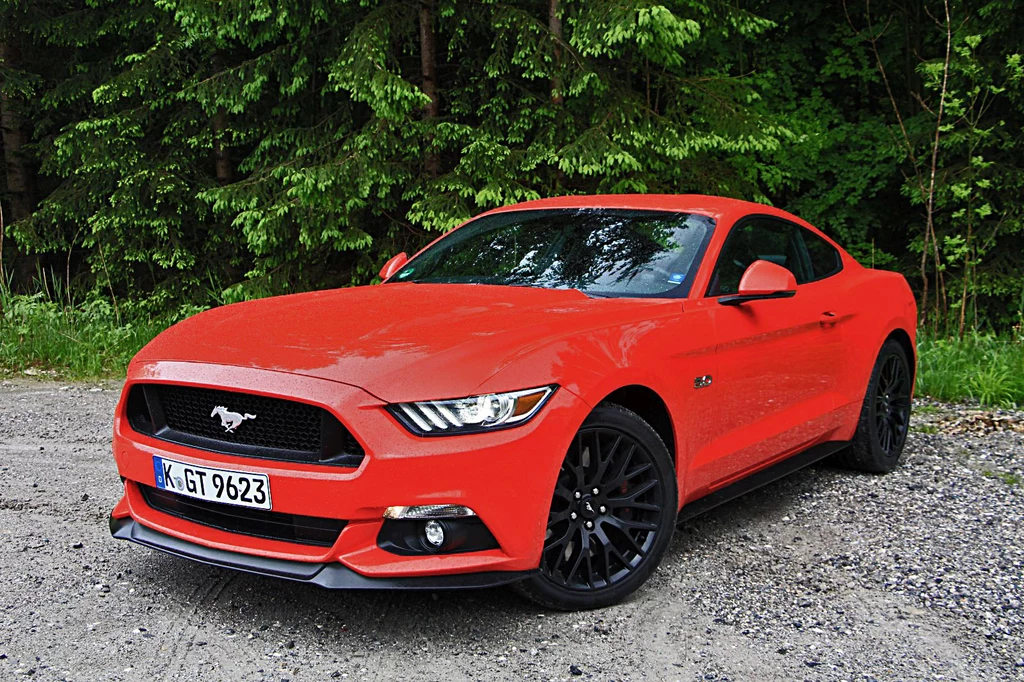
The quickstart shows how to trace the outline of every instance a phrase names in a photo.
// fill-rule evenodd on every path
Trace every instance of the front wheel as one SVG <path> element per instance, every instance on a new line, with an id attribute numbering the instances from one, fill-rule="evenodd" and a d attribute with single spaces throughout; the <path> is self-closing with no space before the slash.
<path id="1" fill-rule="evenodd" d="M 661 560 L 674 530 L 678 498 L 675 469 L 667 448 L 653 428 L 638 415 L 616 404 L 601 404 L 590 414 L 576 435 L 564 459 L 556 483 L 547 524 L 539 574 L 516 586 L 519 592 L 543 606 L 564 610 L 594 609 L 619 602 L 644 583 Z"/>

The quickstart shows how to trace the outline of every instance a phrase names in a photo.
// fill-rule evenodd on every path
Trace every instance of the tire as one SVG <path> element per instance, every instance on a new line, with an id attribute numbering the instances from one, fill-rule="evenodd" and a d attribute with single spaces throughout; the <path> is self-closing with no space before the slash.
<path id="1" fill-rule="evenodd" d="M 883 345 L 871 374 L 855 435 L 849 447 L 836 455 L 838 463 L 848 468 L 869 473 L 887 473 L 897 466 L 906 441 L 911 411 L 911 392 L 913 377 L 906 354 L 900 343 L 890 339 Z"/>
<path id="2" fill-rule="evenodd" d="M 638 415 L 616 404 L 601 404 L 590 414 L 577 433 L 563 461 L 553 495 L 538 574 L 514 586 L 521 595 L 545 607 L 567 611 L 600 608 L 620 602 L 644 583 L 658 565 L 670 542 L 678 509 L 678 497 L 675 468 L 666 446 L 653 428 Z"/>

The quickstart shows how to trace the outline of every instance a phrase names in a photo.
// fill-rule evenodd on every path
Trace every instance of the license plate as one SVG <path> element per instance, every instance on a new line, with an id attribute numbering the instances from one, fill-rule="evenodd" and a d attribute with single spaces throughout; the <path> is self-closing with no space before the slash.
<path id="1" fill-rule="evenodd" d="M 155 456 L 153 457 L 156 484 L 157 488 L 183 495 L 204 500 L 267 510 L 271 509 L 270 485 L 268 476 L 263 474 L 253 474 L 191 465 Z"/>

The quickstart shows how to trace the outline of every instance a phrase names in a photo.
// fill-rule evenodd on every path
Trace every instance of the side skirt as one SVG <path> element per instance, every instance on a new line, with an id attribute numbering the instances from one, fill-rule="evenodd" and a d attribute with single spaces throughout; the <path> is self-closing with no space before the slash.
<path id="1" fill-rule="evenodd" d="M 791 456 L 779 462 L 685 505 L 680 511 L 677 517 L 677 523 L 684 522 L 756 489 L 775 481 L 827 457 L 847 447 L 849 443 L 845 441 L 827 441 Z"/>

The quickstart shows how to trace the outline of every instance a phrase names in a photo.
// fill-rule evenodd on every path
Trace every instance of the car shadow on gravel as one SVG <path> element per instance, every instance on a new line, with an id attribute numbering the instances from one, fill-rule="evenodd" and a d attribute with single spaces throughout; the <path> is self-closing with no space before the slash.
<path id="1" fill-rule="evenodd" d="M 130 558 L 134 583 L 158 589 L 167 582 L 167 575 L 174 575 L 199 603 L 193 605 L 213 621 L 240 631 L 276 623 L 297 629 L 296 636 L 323 636 L 324 631 L 346 632 L 355 627 L 371 636 L 375 633 L 392 641 L 413 641 L 422 636 L 425 623 L 444 623 L 446 638 L 486 642 L 526 618 L 555 614 L 530 603 L 507 588 L 435 591 L 365 590 L 331 591 L 314 586 L 202 565 L 156 552 L 151 553 L 133 546 Z M 663 561 L 663 566 L 682 569 L 693 554 L 713 551 L 720 538 L 741 535 L 744 529 L 760 521 L 780 520 L 798 501 L 800 496 L 812 490 L 822 477 L 847 476 L 847 472 L 818 464 L 682 523 Z M 651 583 L 627 600 L 642 608 L 645 601 L 662 599 L 657 573 Z"/>
<path id="2" fill-rule="evenodd" d="M 283 641 L 289 650 L 297 642 L 340 652 L 357 643 L 357 651 L 370 652 L 376 647 L 407 649 L 416 647 L 428 635 L 461 646 L 500 647 L 521 625 L 543 611 L 504 588 L 445 591 L 351 590 L 330 591 L 320 587 L 197 564 L 182 558 L 151 552 L 144 558 L 137 555 L 143 548 L 133 548 L 133 582 L 144 592 L 165 592 L 168 575 L 176 576 L 177 587 L 189 594 L 185 602 L 171 607 L 173 621 L 205 631 L 201 639 L 227 633 L 233 638 L 266 640 L 264 646 L 279 646 Z"/>
<path id="3" fill-rule="evenodd" d="M 680 522 L 678 529 L 699 533 L 704 530 L 713 529 L 716 534 L 724 530 L 738 530 L 758 522 L 770 523 L 777 522 L 793 512 L 798 507 L 801 497 L 812 493 L 828 482 L 850 476 L 862 475 L 836 466 L 823 460 L 711 509 L 695 517 Z M 677 533 L 672 546 L 677 546 L 684 533 Z M 669 556 L 673 555 L 670 548 Z"/>

